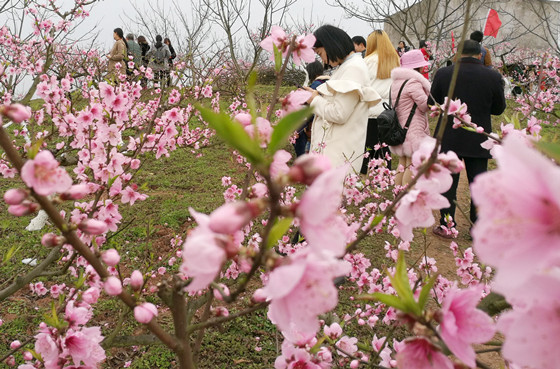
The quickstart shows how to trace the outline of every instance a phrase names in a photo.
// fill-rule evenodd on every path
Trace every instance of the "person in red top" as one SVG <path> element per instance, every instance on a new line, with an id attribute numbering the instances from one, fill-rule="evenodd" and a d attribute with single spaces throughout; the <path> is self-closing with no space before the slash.
<path id="1" fill-rule="evenodd" d="M 419 48 L 421 51 L 424 57 L 425 61 L 433 60 L 433 57 L 427 45 L 425 40 L 420 40 L 419 43 Z M 430 66 L 424 66 L 421 73 L 426 79 L 430 80 L 429 79 L 429 74 Z"/>

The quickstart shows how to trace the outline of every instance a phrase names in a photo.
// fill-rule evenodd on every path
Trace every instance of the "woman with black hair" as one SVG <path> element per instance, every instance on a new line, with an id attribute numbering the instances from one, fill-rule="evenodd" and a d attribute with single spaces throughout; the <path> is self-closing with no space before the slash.
<path id="1" fill-rule="evenodd" d="M 339 28 L 329 25 L 324 25 L 314 32 L 316 39 L 314 50 L 321 58 L 323 63 L 336 68 L 330 79 L 315 90 L 307 88 L 312 94 L 308 102 L 314 109 L 315 115 L 311 137 L 311 151 L 324 154 L 331 160 L 333 167 L 341 166 L 346 162 L 350 162 L 355 172 L 359 174 L 362 164 L 367 129 L 368 113 L 369 107 L 378 103 L 382 99 L 370 85 L 368 69 L 360 53 L 355 53 L 353 43 L 349 35 Z"/>
<path id="2" fill-rule="evenodd" d="M 114 29 L 113 37 L 115 41 L 110 53 L 107 56 L 109 60 L 108 63 L 108 74 L 110 79 L 116 79 L 118 75 L 125 72 L 126 68 L 127 49 L 127 45 L 124 41 L 124 34 L 121 28 Z M 119 69 L 116 65 L 120 65 Z"/>
<path id="3" fill-rule="evenodd" d="M 154 82 L 159 83 L 160 87 L 163 87 L 163 83 L 165 79 L 167 70 L 169 69 L 169 63 L 168 61 L 171 55 L 168 46 L 162 43 L 163 39 L 161 35 L 156 35 L 156 42 L 150 50 L 146 56 L 149 61 L 149 65 L 154 73 Z"/>
<path id="4" fill-rule="evenodd" d="M 138 39 L 137 39 L 141 49 L 142 62 L 142 66 L 144 66 L 144 68 L 148 68 L 149 61 L 147 57 L 148 51 L 150 50 L 150 46 L 144 36 L 139 36 Z M 142 77 L 141 82 L 142 87 L 146 87 L 147 85 L 147 79 L 144 77 Z"/>
<path id="5" fill-rule="evenodd" d="M 177 56 L 175 51 L 173 47 L 170 42 L 170 38 L 165 38 L 163 42 L 169 49 L 171 55 L 170 56 L 168 60 L 170 69 L 173 69 L 173 61 L 176 57 Z M 167 87 L 170 87 L 171 81 L 170 70 L 166 70 Z"/>
<path id="6" fill-rule="evenodd" d="M 399 56 L 403 56 L 402 55 L 410 50 L 410 47 L 406 45 L 405 41 L 401 40 L 400 42 L 399 40 L 398 48 L 397 46 L 396 50 Z"/>

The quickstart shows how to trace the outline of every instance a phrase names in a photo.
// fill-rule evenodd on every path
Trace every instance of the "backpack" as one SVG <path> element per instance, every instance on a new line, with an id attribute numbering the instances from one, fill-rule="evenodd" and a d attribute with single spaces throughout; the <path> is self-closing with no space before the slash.
<path id="1" fill-rule="evenodd" d="M 166 60 L 166 55 L 165 51 L 164 46 L 159 47 L 161 48 L 156 48 L 156 50 L 154 54 L 154 63 L 160 65 L 164 64 Z"/>
<path id="2" fill-rule="evenodd" d="M 415 102 L 413 106 L 407 120 L 405 127 L 402 127 L 398 119 L 396 109 L 398 105 L 400 97 L 404 87 L 409 80 L 405 80 L 405 82 L 401 85 L 394 107 L 391 106 L 391 98 L 389 98 L 389 104 L 383 103 L 385 110 L 377 117 L 379 142 L 384 143 L 390 146 L 397 146 L 402 144 L 405 140 L 407 131 L 417 107 Z"/>

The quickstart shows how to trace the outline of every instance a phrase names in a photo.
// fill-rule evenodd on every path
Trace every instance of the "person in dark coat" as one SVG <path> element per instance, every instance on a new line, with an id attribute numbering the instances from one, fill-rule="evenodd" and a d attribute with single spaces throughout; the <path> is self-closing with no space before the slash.
<path id="1" fill-rule="evenodd" d="M 149 61 L 147 58 L 147 54 L 150 49 L 150 46 L 144 36 L 139 36 L 137 40 L 139 45 L 141 49 L 141 65 L 145 67 L 143 68 L 148 68 Z M 147 84 L 147 79 L 144 77 L 142 77 L 141 82 L 142 87 L 146 88 Z"/>
<path id="2" fill-rule="evenodd" d="M 171 78 L 170 71 L 173 67 L 174 59 L 175 59 L 177 55 L 171 43 L 169 38 L 165 38 L 164 40 L 164 44 L 167 45 L 170 51 L 171 55 L 168 60 L 170 69 L 167 71 L 166 75 L 167 83 L 167 87 L 170 87 L 171 83 Z"/>
<path id="3" fill-rule="evenodd" d="M 442 105 L 448 92 L 454 68 L 459 67 L 458 78 L 452 99 L 458 99 L 467 104 L 468 112 L 472 118 L 472 122 L 483 128 L 486 133 L 492 132 L 491 121 L 491 115 L 501 115 L 506 107 L 506 103 L 501 75 L 494 70 L 486 67 L 482 64 L 480 43 L 472 40 L 465 40 L 463 48 L 462 57 L 458 63 L 438 70 L 434 77 L 431 89 L 432 98 L 428 99 L 430 104 L 438 103 Z M 454 151 L 460 159 L 464 160 L 469 184 L 473 182 L 477 175 L 487 171 L 488 160 L 491 156 L 488 150 L 480 146 L 487 138 L 483 135 L 461 129 L 452 129 L 453 117 L 450 117 L 444 131 L 441 152 Z M 440 224 L 444 226 L 446 213 L 455 217 L 455 207 L 456 195 L 459 179 L 459 174 L 454 174 L 452 187 L 443 195 L 450 201 L 450 207 L 441 211 Z M 437 226 L 433 231 L 437 235 L 449 238 L 451 237 L 442 226 Z M 477 218 L 476 209 L 471 200 L 470 219 L 473 224 Z M 436 128 L 438 132 L 440 120 Z"/>

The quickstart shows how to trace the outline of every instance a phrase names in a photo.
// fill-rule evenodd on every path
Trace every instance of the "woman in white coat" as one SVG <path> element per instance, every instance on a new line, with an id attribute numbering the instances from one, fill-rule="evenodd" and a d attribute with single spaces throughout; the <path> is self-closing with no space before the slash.
<path id="1" fill-rule="evenodd" d="M 308 102 L 314 109 L 315 117 L 312 128 L 311 141 L 311 151 L 322 153 L 330 159 L 334 167 L 340 166 L 347 162 L 351 163 L 353 171 L 358 174 L 362 166 L 369 107 L 378 103 L 381 99 L 370 85 L 367 67 L 360 53 L 355 53 L 352 40 L 342 29 L 329 25 L 324 25 L 314 32 L 316 39 L 314 50 L 321 58 L 324 63 L 337 68 L 331 76 L 330 80 L 318 87 L 316 91 L 311 90 L 312 94 Z"/>
<path id="2" fill-rule="evenodd" d="M 367 133 L 365 149 L 369 154 L 364 160 L 361 170 L 361 174 L 367 174 L 368 170 L 368 164 L 372 157 L 377 158 L 385 158 L 389 152 L 389 147 L 380 147 L 383 143 L 379 141 L 377 118 L 384 110 L 383 102 L 388 103 L 391 85 L 392 84 L 391 71 L 400 66 L 400 59 L 389 38 L 386 32 L 380 30 L 376 30 L 368 36 L 365 61 L 368 68 L 371 83 L 371 87 L 380 95 L 382 101 L 369 109 Z M 391 161 L 387 161 L 390 170 Z M 374 149 L 379 145 L 378 150 Z"/>

